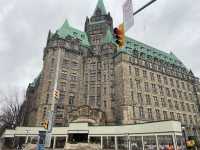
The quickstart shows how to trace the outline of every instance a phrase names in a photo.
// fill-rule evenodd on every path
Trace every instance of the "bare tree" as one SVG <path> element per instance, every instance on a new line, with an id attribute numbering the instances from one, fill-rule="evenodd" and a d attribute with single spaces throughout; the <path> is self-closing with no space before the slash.
<path id="1" fill-rule="evenodd" d="M 24 96 L 21 99 L 19 92 L 14 92 L 7 96 L 3 95 L 0 96 L 1 107 L 0 116 L 0 136 L 5 130 L 6 129 L 14 129 L 17 127 L 15 126 L 20 126 L 23 120 L 24 116 L 24 104 L 23 106 L 24 101 L 22 100 Z"/>

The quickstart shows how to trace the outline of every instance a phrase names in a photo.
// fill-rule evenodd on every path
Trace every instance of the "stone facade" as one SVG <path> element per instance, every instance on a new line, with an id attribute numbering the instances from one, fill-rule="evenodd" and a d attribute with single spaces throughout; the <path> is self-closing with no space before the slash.
<path id="1" fill-rule="evenodd" d="M 42 121 L 47 117 L 47 113 L 51 107 L 55 82 L 57 82 L 57 88 L 60 92 L 60 98 L 56 101 L 54 126 L 65 126 L 79 115 L 80 116 L 83 108 L 87 107 L 87 115 L 90 120 L 92 116 L 96 116 L 98 121 L 95 123 L 102 124 L 132 124 L 156 121 L 165 120 L 179 120 L 188 132 L 187 135 L 196 135 L 200 134 L 199 106 L 200 100 L 200 88 L 199 79 L 195 77 L 192 71 L 188 70 L 178 58 L 172 53 L 166 53 L 139 42 L 127 37 L 125 47 L 121 49 L 118 48 L 113 38 L 113 21 L 111 16 L 106 11 L 102 0 L 99 0 L 93 15 L 91 18 L 86 17 L 85 28 L 85 33 L 71 27 L 67 21 L 55 33 L 49 32 L 46 48 L 44 49 L 43 66 L 40 76 L 36 79 L 34 83 L 30 84 L 27 91 L 27 102 L 34 102 L 35 110 L 27 114 L 26 118 L 33 118 L 23 124 L 30 126 L 40 126 Z M 55 75 L 58 68 L 58 81 L 55 80 Z M 59 50 L 61 54 L 59 57 Z"/>

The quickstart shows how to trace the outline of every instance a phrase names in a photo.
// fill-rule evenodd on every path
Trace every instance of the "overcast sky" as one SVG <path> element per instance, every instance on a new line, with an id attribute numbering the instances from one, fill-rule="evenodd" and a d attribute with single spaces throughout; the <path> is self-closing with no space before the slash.
<path id="1" fill-rule="evenodd" d="M 28 85 L 39 73 L 42 67 L 42 62 L 43 48 L 45 47 L 47 34 L 50 28 L 53 32 L 62 25 L 65 19 L 69 20 L 70 25 L 83 31 L 86 16 L 91 16 L 96 6 L 97 0 L 0 0 L 0 91 L 6 91 L 11 88 L 25 89 Z M 140 41 L 167 52 L 172 51 L 187 67 L 192 69 L 196 76 L 200 77 L 200 50 L 200 0 L 158 0 L 153 4 L 135 17 L 135 26 L 130 29 L 127 34 L 133 38 Z M 104 0 L 107 11 L 110 11 L 114 21 L 114 26 L 122 22 L 122 5 L 125 0 Z M 134 9 L 137 9 L 150 0 L 134 0 Z"/>

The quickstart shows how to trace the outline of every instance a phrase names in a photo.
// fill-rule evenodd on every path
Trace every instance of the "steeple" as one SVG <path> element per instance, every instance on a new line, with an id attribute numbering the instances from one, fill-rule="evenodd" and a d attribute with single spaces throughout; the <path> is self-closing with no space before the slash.
<path id="1" fill-rule="evenodd" d="M 103 0 L 98 0 L 98 2 L 96 8 L 94 12 L 95 15 L 99 9 L 101 11 L 101 15 L 106 15 L 106 11 L 105 6 Z"/>

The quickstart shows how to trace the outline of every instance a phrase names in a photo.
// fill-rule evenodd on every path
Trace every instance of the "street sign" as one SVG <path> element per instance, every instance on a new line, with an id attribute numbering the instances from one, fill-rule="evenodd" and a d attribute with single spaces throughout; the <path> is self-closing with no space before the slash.
<path id="1" fill-rule="evenodd" d="M 128 31 L 134 24 L 133 8 L 132 0 L 126 0 L 124 4 L 123 5 L 123 19 L 125 30 L 126 31 Z"/>

